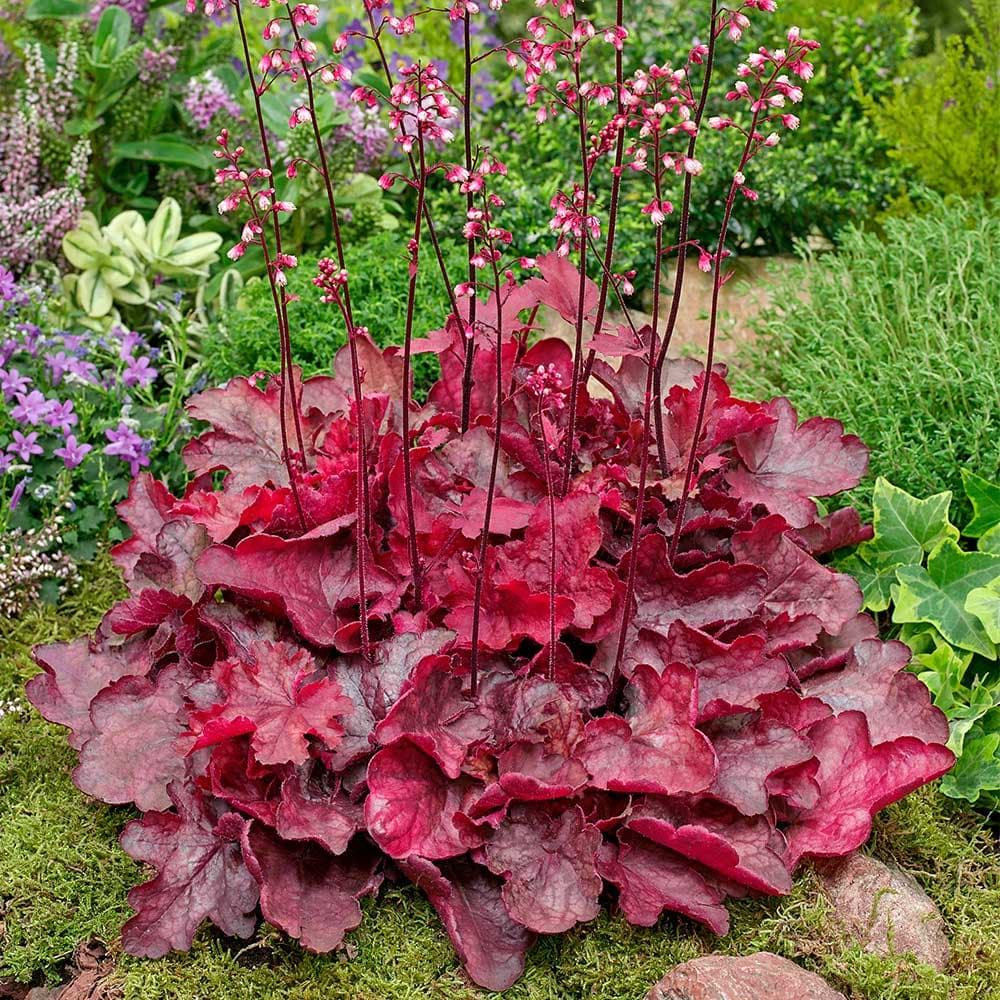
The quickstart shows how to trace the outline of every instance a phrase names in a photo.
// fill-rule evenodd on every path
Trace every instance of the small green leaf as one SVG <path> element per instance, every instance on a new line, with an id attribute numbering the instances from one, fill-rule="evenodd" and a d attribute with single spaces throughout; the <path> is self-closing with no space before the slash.
<path id="1" fill-rule="evenodd" d="M 995 643 L 1000 643 L 1000 574 L 992 582 L 985 586 L 972 590 L 967 597 L 964 608 L 979 619 L 991 641 Z"/>
<path id="2" fill-rule="evenodd" d="M 127 47 L 132 28 L 132 20 L 125 10 L 117 6 L 108 6 L 102 12 L 94 33 L 92 51 L 95 62 L 111 62 L 123 50 Z"/>
<path id="3" fill-rule="evenodd" d="M 977 547 L 979 551 L 996 555 L 1000 555 L 1000 523 L 983 534 L 979 539 Z"/>
<path id="4" fill-rule="evenodd" d="M 895 563 L 905 565 L 922 563 L 924 553 L 930 553 L 942 540 L 959 538 L 959 531 L 949 520 L 949 508 L 953 493 L 945 491 L 922 500 L 916 498 L 880 477 L 876 483 L 873 494 L 873 509 L 874 539 L 862 547 L 868 552 L 877 551 L 879 564 Z"/>
<path id="5" fill-rule="evenodd" d="M 199 267 L 212 261 L 222 243 L 222 238 L 220 234 L 207 232 L 190 235 L 177 241 L 171 252 L 166 258 L 166 262 L 173 268 L 190 268 Z"/>
<path id="6" fill-rule="evenodd" d="M 979 727 L 975 727 L 966 739 L 954 768 L 941 779 L 941 791 L 950 798 L 961 798 L 975 803 L 982 791 L 1000 790 L 1000 733 L 985 734 Z"/>
<path id="7" fill-rule="evenodd" d="M 862 589 L 865 609 L 876 612 L 887 611 L 891 598 L 891 586 L 896 583 L 896 570 L 903 564 L 891 563 L 873 565 L 858 551 L 853 554 L 837 562 L 837 569 L 854 577 Z"/>
<path id="8" fill-rule="evenodd" d="M 126 305 L 142 305 L 149 301 L 151 293 L 151 288 L 147 279 L 141 275 L 136 275 L 128 285 L 115 289 L 113 294 L 116 301 Z"/>
<path id="9" fill-rule="evenodd" d="M 978 653 L 991 659 L 996 658 L 996 649 L 978 617 L 966 610 L 965 603 L 971 591 L 987 585 L 1000 576 L 1000 556 L 962 551 L 953 539 L 946 539 L 930 555 L 926 569 L 920 566 L 907 566 L 896 569 L 898 584 L 892 587 L 893 621 L 897 623 L 925 622 L 933 625 L 948 642 L 963 649 Z"/>
<path id="10" fill-rule="evenodd" d="M 972 504 L 974 513 L 973 519 L 965 528 L 963 533 L 968 537 L 979 538 L 1000 524 L 1000 485 L 995 484 L 967 470 L 962 470 L 962 477 L 966 493 Z"/>
<path id="11" fill-rule="evenodd" d="M 180 235 L 182 223 L 182 214 L 180 206 L 175 199 L 168 197 L 162 200 L 156 212 L 147 227 L 146 238 L 152 253 L 157 257 L 167 257 L 173 249 Z"/>
<path id="12" fill-rule="evenodd" d="M 109 251 L 107 246 L 102 240 L 86 230 L 78 228 L 71 231 L 65 235 L 61 244 L 63 252 L 69 262 L 75 267 L 81 270 L 93 269 Z"/>
<path id="13" fill-rule="evenodd" d="M 106 259 L 100 269 L 101 277 L 111 289 L 121 288 L 128 284 L 135 277 L 135 266 L 129 258 L 122 254 L 116 254 Z"/>
<path id="14" fill-rule="evenodd" d="M 74 19 L 83 16 L 89 11 L 91 4 L 85 0 L 32 0 L 25 12 L 25 16 L 28 20 L 55 19 Z"/>
<path id="15" fill-rule="evenodd" d="M 76 286 L 76 293 L 77 301 L 81 308 L 89 317 L 96 318 L 106 315 L 113 305 L 113 299 L 111 289 L 95 268 L 83 272 L 79 277 Z"/>
<path id="16" fill-rule="evenodd" d="M 216 162 L 210 154 L 187 141 L 179 138 L 162 136 L 140 141 L 119 143 L 111 148 L 112 159 L 127 159 L 161 163 L 177 166 L 186 166 L 201 169 L 210 169 Z"/>

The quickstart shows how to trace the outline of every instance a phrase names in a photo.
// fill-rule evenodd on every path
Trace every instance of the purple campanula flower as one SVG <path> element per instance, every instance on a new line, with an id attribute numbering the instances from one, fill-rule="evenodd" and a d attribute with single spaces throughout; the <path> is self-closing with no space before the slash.
<path id="1" fill-rule="evenodd" d="M 99 384 L 98 372 L 96 366 L 91 362 L 78 359 L 73 359 L 68 367 L 68 372 L 79 379 L 94 385 Z"/>
<path id="2" fill-rule="evenodd" d="M 34 324 L 30 323 L 22 323 L 17 325 L 16 330 L 23 334 L 22 345 L 22 349 L 26 351 L 33 357 L 37 357 L 38 349 L 38 343 L 42 333 L 41 328 Z"/>
<path id="3" fill-rule="evenodd" d="M 44 420 L 49 426 L 59 430 L 66 436 L 71 428 L 78 423 L 78 417 L 74 410 L 74 401 L 66 400 L 60 403 L 55 403 Z"/>
<path id="4" fill-rule="evenodd" d="M 6 402 L 10 403 L 18 393 L 26 392 L 32 381 L 29 377 L 21 375 L 18 369 L 12 368 L 8 370 L 0 369 L 0 389 L 3 393 Z"/>
<path id="5" fill-rule="evenodd" d="M 9 509 L 13 512 L 17 507 L 22 497 L 27 486 L 31 481 L 30 477 L 24 476 L 16 486 L 13 492 L 10 500 Z"/>
<path id="6" fill-rule="evenodd" d="M 140 334 L 134 331 L 127 331 L 121 337 L 119 352 L 120 360 L 127 361 L 131 358 L 136 347 L 144 342 Z"/>
<path id="7" fill-rule="evenodd" d="M 52 384 L 55 386 L 59 385 L 65 372 L 69 370 L 72 359 L 66 355 L 64 351 L 59 351 L 56 353 L 45 353 L 44 359 L 50 371 Z"/>
<path id="8" fill-rule="evenodd" d="M 12 272 L 0 265 L 0 300 L 7 302 L 15 300 L 18 296 L 18 291 L 17 282 Z"/>
<path id="9" fill-rule="evenodd" d="M 67 434 L 63 447 L 54 450 L 53 454 L 57 457 L 62 458 L 66 469 L 72 469 L 79 465 L 87 454 L 92 450 L 92 445 L 85 443 L 79 443 L 74 434 Z"/>
<path id="10" fill-rule="evenodd" d="M 17 455 L 25 462 L 29 462 L 32 456 L 42 454 L 44 449 L 37 444 L 38 432 L 32 431 L 25 435 L 16 428 L 13 432 L 14 441 L 8 444 L 6 450 Z"/>
<path id="11" fill-rule="evenodd" d="M 62 341 L 65 349 L 73 353 L 77 353 L 81 351 L 86 352 L 86 337 L 83 335 L 64 333 L 62 336 Z"/>
<path id="12" fill-rule="evenodd" d="M 11 409 L 11 416 L 16 422 L 37 425 L 45 419 L 54 405 L 54 401 L 47 398 L 38 390 L 34 390 L 26 394 L 22 392 L 16 393 L 17 404 Z"/>
<path id="13" fill-rule="evenodd" d="M 122 375 L 122 381 L 128 387 L 145 387 L 151 384 L 157 377 L 157 370 L 151 366 L 149 358 L 145 356 L 136 358 L 130 357 L 127 361 L 127 366 Z"/>
<path id="14" fill-rule="evenodd" d="M 0 475 L 4 475 L 9 470 L 13 463 L 13 455 L 6 453 L 0 453 Z"/>
<path id="15" fill-rule="evenodd" d="M 108 429 L 104 432 L 111 443 L 103 449 L 105 454 L 118 457 L 124 462 L 128 463 L 133 477 L 137 475 L 140 467 L 144 467 L 150 464 L 148 453 L 151 447 L 151 442 L 145 440 L 139 435 L 124 421 L 120 421 L 117 429 Z"/>

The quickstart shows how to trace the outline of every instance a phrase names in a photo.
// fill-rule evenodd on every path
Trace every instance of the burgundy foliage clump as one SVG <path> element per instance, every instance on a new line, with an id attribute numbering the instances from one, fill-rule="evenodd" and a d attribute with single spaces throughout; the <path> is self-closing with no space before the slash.
<path id="1" fill-rule="evenodd" d="M 361 919 L 360 899 L 388 880 L 409 879 L 428 894 L 473 981 L 500 990 L 518 978 L 535 935 L 563 932 L 613 903 L 631 923 L 648 926 L 672 910 L 725 934 L 727 896 L 786 893 L 802 858 L 846 855 L 866 841 L 874 813 L 951 767 L 946 720 L 906 668 L 906 648 L 879 640 L 856 583 L 816 558 L 870 534 L 852 510 L 821 518 L 813 500 L 857 485 L 868 452 L 834 420 L 798 418 L 788 401 L 750 402 L 732 398 L 721 368 L 669 361 L 664 371 L 663 444 L 666 466 L 651 462 L 643 426 L 647 371 L 634 354 L 594 360 L 590 380 L 573 380 L 573 353 L 558 339 L 529 343 L 524 317 L 540 305 L 577 310 L 579 275 L 557 258 L 542 259 L 540 279 L 503 286 L 503 304 L 481 302 L 484 313 L 504 317 L 497 341 L 477 348 L 466 432 L 462 432 L 464 336 L 454 320 L 413 347 L 438 354 L 443 374 L 424 405 L 409 404 L 400 349 L 379 350 L 362 334 L 351 343 L 365 380 L 358 410 L 346 348 L 331 376 L 294 381 L 303 449 L 287 472 L 280 380 L 235 379 L 192 400 L 189 414 L 210 426 L 183 451 L 192 480 L 181 498 L 143 472 L 119 510 L 133 536 L 113 551 L 132 594 L 108 613 L 94 636 L 36 650 L 43 671 L 29 685 L 30 698 L 46 718 L 67 727 L 80 760 L 74 779 L 82 791 L 110 803 L 133 803 L 142 813 L 121 835 L 124 850 L 156 871 L 128 897 L 136 912 L 122 931 L 126 950 L 149 957 L 188 947 L 205 917 L 229 935 L 249 936 L 261 915 L 317 953 L 336 948 Z M 491 461 L 498 412 L 502 416 L 497 463 Z M 580 385 L 571 409 L 566 386 Z"/>

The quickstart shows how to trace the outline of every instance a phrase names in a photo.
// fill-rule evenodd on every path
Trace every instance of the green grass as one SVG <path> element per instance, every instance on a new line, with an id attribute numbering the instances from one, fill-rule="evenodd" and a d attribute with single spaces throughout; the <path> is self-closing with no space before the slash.
<path id="1" fill-rule="evenodd" d="M 848 500 L 870 512 L 870 489 L 875 475 L 882 475 L 918 497 L 953 489 L 959 521 L 967 514 L 959 473 L 964 466 L 993 481 L 1000 473 L 1000 219 L 975 206 L 934 201 L 926 215 L 888 221 L 883 241 L 873 234 L 848 233 L 839 251 L 792 270 L 772 292 L 771 301 L 779 304 L 756 319 L 757 342 L 730 366 L 736 390 L 752 399 L 786 394 L 804 417 L 822 415 L 841 419 L 849 432 L 858 434 L 872 450 L 869 478 Z"/>
<path id="2" fill-rule="evenodd" d="M 116 942 L 117 930 L 129 913 L 124 895 L 142 874 L 118 849 L 117 834 L 131 812 L 104 807 L 78 794 L 69 781 L 74 755 L 65 745 L 64 733 L 25 709 L 0 718 L 0 978 L 57 982 L 77 942 L 97 938 L 108 943 L 117 962 L 110 985 L 126 1000 L 479 1000 L 488 995 L 468 985 L 433 910 L 413 888 L 391 888 L 365 906 L 365 920 L 341 955 L 310 956 L 275 932 L 263 929 L 251 942 L 230 941 L 208 928 L 201 931 L 191 952 L 152 962 L 123 956 Z M 572 933 L 542 940 L 530 954 L 525 977 L 505 995 L 515 1000 L 638 1000 L 670 966 L 712 950 L 742 955 L 765 948 L 791 958 L 825 977 L 850 1000 L 986 1000 L 1000 995 L 1000 867 L 996 862 L 996 845 L 972 818 L 928 788 L 883 813 L 878 822 L 872 850 L 915 874 L 941 907 L 953 945 L 953 969 L 946 975 L 905 959 L 879 959 L 845 943 L 830 925 L 812 873 L 804 871 L 787 899 L 734 903 L 732 934 L 720 940 L 682 920 L 667 918 L 655 929 L 637 929 L 608 914 Z M 82 591 L 58 609 L 40 607 L 16 623 L 0 624 L 0 700 L 16 696 L 33 669 L 27 652 L 33 642 L 67 638 L 93 627 L 122 587 L 105 560 L 89 568 Z"/>

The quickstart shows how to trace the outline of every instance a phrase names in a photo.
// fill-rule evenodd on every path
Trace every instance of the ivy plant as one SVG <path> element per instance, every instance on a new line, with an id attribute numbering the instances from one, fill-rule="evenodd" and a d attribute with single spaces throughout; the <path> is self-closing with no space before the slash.
<path id="1" fill-rule="evenodd" d="M 973 517 L 961 531 L 950 521 L 951 490 L 920 499 L 882 478 L 877 480 L 873 496 L 874 536 L 840 561 L 839 568 L 855 576 L 862 588 L 867 610 L 886 615 L 890 626 L 914 651 L 912 668 L 933 693 L 936 705 L 949 717 L 950 747 L 959 759 L 954 769 L 941 781 L 943 792 L 994 809 L 1000 801 L 1000 486 L 963 469 L 964 490 L 972 506 Z"/>

